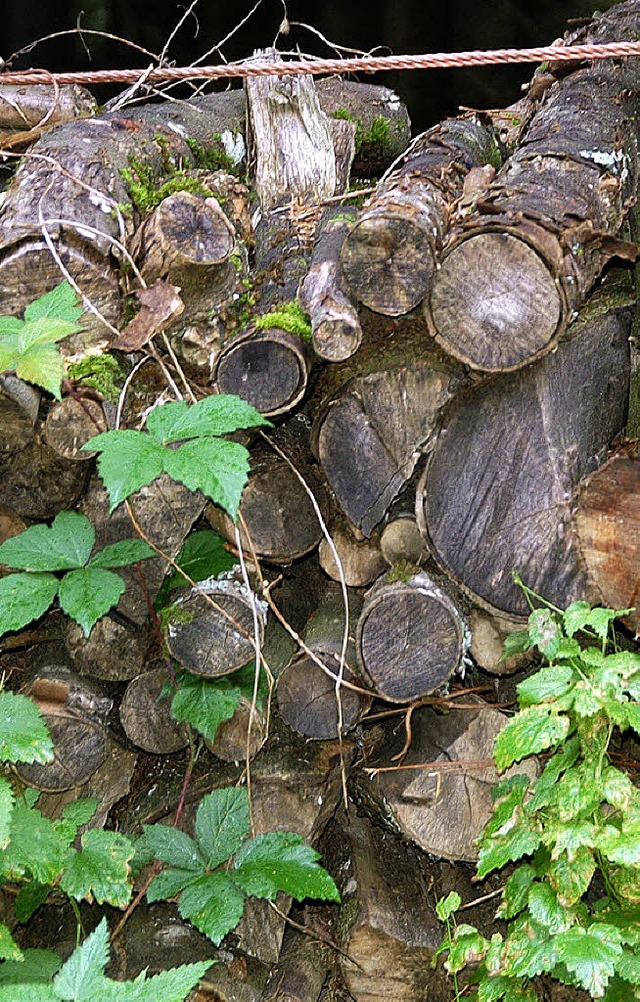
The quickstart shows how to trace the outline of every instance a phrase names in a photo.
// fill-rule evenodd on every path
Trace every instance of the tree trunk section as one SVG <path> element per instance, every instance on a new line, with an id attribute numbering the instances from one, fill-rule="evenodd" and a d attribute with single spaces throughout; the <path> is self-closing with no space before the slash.
<path id="1" fill-rule="evenodd" d="M 129 740 L 138 747 L 151 754 L 170 754 L 183 748 L 189 743 L 188 727 L 174 720 L 171 715 L 171 691 L 164 696 L 160 695 L 170 679 L 168 671 L 162 667 L 153 669 L 131 679 L 122 698 L 119 710 L 121 723 Z"/>

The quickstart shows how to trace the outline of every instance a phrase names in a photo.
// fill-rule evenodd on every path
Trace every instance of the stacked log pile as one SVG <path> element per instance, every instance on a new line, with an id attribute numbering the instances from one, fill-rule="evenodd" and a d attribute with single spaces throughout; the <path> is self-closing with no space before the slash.
<path id="1" fill-rule="evenodd" d="M 84 332 L 62 348 L 67 356 L 112 349 L 126 365 L 144 360 L 144 344 L 120 340 L 133 260 L 140 281 L 180 287 L 184 309 L 161 324 L 167 355 L 133 375 L 118 412 L 96 392 L 54 404 L 8 375 L 0 386 L 0 532 L 15 533 L 27 522 L 78 504 L 96 525 L 99 545 L 132 536 L 137 524 L 174 560 L 192 528 L 206 518 L 233 550 L 240 539 L 255 595 L 238 573 L 182 593 L 164 616 L 166 653 L 176 664 L 205 680 L 229 676 L 255 658 L 255 634 L 275 682 L 277 741 L 270 745 L 268 714 L 243 704 L 213 752 L 224 762 L 243 757 L 249 718 L 256 764 L 286 750 L 280 781 L 310 738 L 307 833 L 319 834 L 328 817 L 313 792 L 313 774 L 330 781 L 332 807 L 338 800 L 337 761 L 353 755 L 345 738 L 383 704 L 414 740 L 408 761 L 480 761 L 474 780 L 454 769 L 446 782 L 408 772 L 354 783 L 359 808 L 437 856 L 473 860 L 473 840 L 488 817 L 491 746 L 503 718 L 478 701 L 444 718 L 428 706 L 471 664 L 499 673 L 493 639 L 526 616 L 527 603 L 511 572 L 558 607 L 580 599 L 625 608 L 640 604 L 640 453 L 624 436 L 630 386 L 631 273 L 611 264 L 636 257 L 625 228 L 637 185 L 640 99 L 635 59 L 540 71 L 519 107 L 507 150 L 503 124 L 517 112 L 471 113 L 447 120 L 410 142 L 406 110 L 390 91 L 333 79 L 314 84 L 310 77 L 250 78 L 245 93 L 238 91 L 74 121 L 46 131 L 18 169 L 0 209 L 0 313 L 14 313 L 60 280 L 60 262 L 89 303 Z M 109 516 L 105 494 L 79 444 L 101 427 L 134 427 L 159 394 L 158 372 L 168 368 L 198 396 L 233 391 L 254 403 L 276 426 L 250 441 L 251 469 L 237 528 L 221 510 L 164 477 L 133 498 L 134 526 L 124 508 Z M 73 670 L 43 673 L 28 684 L 52 722 L 60 748 L 55 779 L 25 776 L 51 792 L 86 783 L 110 756 L 93 703 L 78 716 L 68 700 L 91 700 L 90 676 L 108 687 L 129 681 L 119 713 L 130 746 L 152 754 L 176 752 L 188 740 L 161 703 L 168 670 L 148 660 L 150 606 L 160 589 L 168 564 L 159 557 L 129 575 L 119 607 L 85 639 L 74 625 L 64 635 Z M 371 893 L 344 922 L 342 976 L 355 999 L 446 997 L 446 987 L 424 973 L 436 942 L 425 900 L 409 937 L 366 848 L 381 837 L 362 819 L 350 829 L 353 865 Z M 562 42 L 636 39 L 640 30 L 640 2 L 628 0 Z M 268 964 L 276 961 L 284 933 L 279 921 L 258 912 L 248 919 L 242 947 Z M 406 751 L 403 733 L 385 723 L 370 728 L 377 766 Z M 289 971 L 292 945 L 285 940 L 280 983 L 254 998 L 302 998 Z M 321 960 L 326 978 L 309 977 L 305 1002 L 317 1001 L 333 962 L 314 944 L 311 968 Z M 348 178 L 386 171 L 357 208 Z M 275 820 L 256 783 L 258 831 Z M 67 758 L 82 759 L 90 774 L 72 775 Z M 468 825 L 455 820 L 469 797 Z M 638 612 L 624 622 L 638 633 Z M 382 969 L 399 970 L 383 984 Z"/>

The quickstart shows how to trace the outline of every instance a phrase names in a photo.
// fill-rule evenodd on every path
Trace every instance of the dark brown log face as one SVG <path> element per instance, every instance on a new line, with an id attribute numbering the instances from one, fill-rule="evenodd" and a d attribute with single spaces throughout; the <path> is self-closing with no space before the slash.
<path id="1" fill-rule="evenodd" d="M 120 705 L 120 717 L 124 730 L 128 737 L 135 745 L 152 754 L 170 754 L 188 745 L 189 736 L 187 726 L 176 721 L 171 715 L 171 695 L 162 696 L 162 691 L 169 679 L 169 672 L 162 667 L 146 672 L 132 679 L 129 683 Z"/>
<path id="2" fill-rule="evenodd" d="M 629 368 L 626 318 L 609 314 L 586 323 L 553 354 L 515 374 L 490 380 L 456 399 L 446 429 L 437 442 L 417 493 L 416 510 L 418 522 L 439 564 L 469 592 L 492 609 L 515 615 L 527 615 L 527 604 L 511 577 L 514 567 L 528 586 L 562 608 L 572 601 L 591 597 L 571 523 L 571 498 L 578 481 L 597 466 L 610 441 L 624 428 Z"/>
<path id="3" fill-rule="evenodd" d="M 467 631 L 463 618 L 451 600 L 425 574 L 420 573 L 405 581 L 387 583 L 384 579 L 368 593 L 357 628 L 356 647 L 360 666 L 364 675 L 379 695 L 392 701 L 403 702 L 417 699 L 443 684 L 460 664 L 468 643 Z"/>
<path id="4" fill-rule="evenodd" d="M 196 593 L 175 604 L 169 618 L 167 629 L 167 644 L 172 655 L 184 667 L 193 673 L 213 677 L 229 674 L 248 663 L 255 654 L 252 640 L 254 633 L 254 622 L 250 599 L 243 596 L 242 589 L 229 582 L 222 582 L 207 589 L 207 595 L 218 607 L 213 607 L 202 594 Z"/>
<path id="5" fill-rule="evenodd" d="M 278 704 L 282 718 L 292 729 L 312 739 L 324 740 L 333 739 L 338 735 L 340 721 L 344 732 L 350 730 L 363 715 L 363 698 L 359 693 L 340 687 L 340 717 L 339 713 L 335 679 L 324 672 L 310 657 L 303 655 L 282 672 L 278 681 Z M 335 655 L 319 656 L 330 672 L 337 676 L 339 669 L 339 658 Z M 346 681 L 352 683 L 356 681 L 351 672 L 345 670 L 343 674 Z"/>
<path id="6" fill-rule="evenodd" d="M 291 409 L 304 395 L 308 377 L 308 350 L 304 342 L 298 337 L 276 328 L 255 332 L 249 337 L 235 340 L 220 359 L 216 373 L 217 386 L 222 393 L 236 394 L 249 402 L 264 415 L 273 416 Z"/>
<path id="7" fill-rule="evenodd" d="M 38 763 L 20 763 L 17 767 L 17 772 L 26 783 L 46 791 L 59 791 L 69 789 L 85 782 L 98 768 L 104 762 L 106 754 L 106 737 L 102 726 L 90 720 L 84 720 L 74 716 L 62 708 L 54 708 L 48 704 L 40 703 L 39 708 L 43 716 L 54 745 L 54 761 L 43 765 Z"/>
<path id="8" fill-rule="evenodd" d="M 460 242 L 444 257 L 430 299 L 430 312 L 438 342 L 455 356 L 472 367 L 488 371 L 513 369 L 534 358 L 550 346 L 557 333 L 562 303 L 558 288 L 545 264 L 535 250 L 523 241 L 507 233 L 489 232 L 470 237 Z"/>
<path id="9" fill-rule="evenodd" d="M 391 316 L 398 316 L 407 313 L 420 303 L 430 283 L 434 268 L 432 236 L 422 227 L 410 224 L 404 216 L 400 218 L 378 212 L 375 216 L 365 217 L 352 230 L 342 250 L 342 266 L 350 284 L 363 304 L 376 312 Z"/>

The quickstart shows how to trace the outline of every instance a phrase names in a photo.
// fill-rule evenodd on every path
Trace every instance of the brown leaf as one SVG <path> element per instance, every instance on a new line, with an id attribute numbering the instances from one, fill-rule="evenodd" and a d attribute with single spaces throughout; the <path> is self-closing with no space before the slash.
<path id="1" fill-rule="evenodd" d="M 184 310 L 184 304 L 179 295 L 180 288 L 160 279 L 150 286 L 137 292 L 135 297 L 141 302 L 141 309 L 125 328 L 120 337 L 109 346 L 124 351 L 138 351 Z"/>

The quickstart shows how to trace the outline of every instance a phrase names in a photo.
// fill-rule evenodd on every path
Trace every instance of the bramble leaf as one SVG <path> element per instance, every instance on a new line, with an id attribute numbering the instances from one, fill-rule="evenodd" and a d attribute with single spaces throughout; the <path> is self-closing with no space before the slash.
<path id="1" fill-rule="evenodd" d="M 196 582 L 217 576 L 222 572 L 230 569 L 237 563 L 237 559 L 226 549 L 224 541 L 218 533 L 212 530 L 200 530 L 188 536 L 175 562 Z M 175 588 L 187 586 L 187 582 L 176 570 L 164 582 L 155 604 L 158 609 L 165 605 L 169 594 Z"/>
<path id="2" fill-rule="evenodd" d="M 5 875 L 29 875 L 39 883 L 50 884 L 55 881 L 63 869 L 71 853 L 68 842 L 56 829 L 55 824 L 40 813 L 37 809 L 28 807 L 23 801 L 19 800 L 15 803 L 11 818 L 10 841 L 0 860 L 0 868 Z"/>
<path id="3" fill-rule="evenodd" d="M 204 872 L 206 868 L 206 862 L 194 840 L 184 832 L 169 825 L 156 824 L 143 826 L 144 834 L 137 844 L 142 843 L 143 850 L 161 862 L 183 870 L 199 872 Z"/>
<path id="4" fill-rule="evenodd" d="M 6 925 L 0 923 L 0 960 L 7 961 L 19 962 L 23 963 L 23 953 L 15 942 L 9 930 Z M 0 967 L 0 986 L 3 980 L 2 975 L 7 965 L 3 963 Z"/>
<path id="5" fill-rule="evenodd" d="M 0 984 L 7 985 L 17 982 L 24 984 L 32 984 L 49 981 L 61 965 L 61 959 L 57 953 L 46 949 L 25 949 L 23 955 L 24 959 L 19 961 L 15 958 L 0 967 Z M 21 997 L 20 1002 L 30 1002 L 30 996 L 25 995 Z"/>
<path id="6" fill-rule="evenodd" d="M 111 513 L 124 500 L 141 488 L 156 479 L 164 470 L 165 449 L 144 432 L 131 430 L 121 430 L 102 433 L 90 439 L 82 448 L 88 450 L 100 452 L 98 468 L 109 496 Z"/>
<path id="7" fill-rule="evenodd" d="M 95 541 L 95 531 L 89 519 L 77 512 L 62 511 L 55 518 L 51 526 L 40 524 L 32 526 L 17 535 L 6 540 L 0 547 L 0 561 L 17 570 L 36 571 L 59 571 L 84 567 L 89 558 Z"/>
<path id="8" fill-rule="evenodd" d="M 53 983 L 56 998 L 73 1002 L 83 1002 L 103 998 L 104 978 L 104 969 L 109 959 L 108 930 L 106 919 L 104 917 L 96 928 L 72 954 L 55 977 Z"/>
<path id="9" fill-rule="evenodd" d="M 78 304 L 77 294 L 68 281 L 64 281 L 57 286 L 28 305 L 23 313 L 26 321 L 34 321 L 44 317 L 61 320 L 76 325 L 83 313 L 83 309 Z"/>
<path id="10" fill-rule="evenodd" d="M 341 899 L 333 878 L 317 863 L 319 855 L 314 849 L 304 843 L 302 836 L 289 832 L 270 832 L 245 842 L 235 856 L 233 876 L 248 895 L 273 900 L 279 891 L 284 891 L 298 900 L 308 897 L 336 901 Z"/>
<path id="11" fill-rule="evenodd" d="M 182 917 L 188 920 L 217 946 L 228 932 L 235 928 L 242 917 L 244 909 L 245 896 L 240 888 L 224 870 L 204 876 L 184 889 L 179 900 L 179 910 Z"/>
<path id="12" fill-rule="evenodd" d="M 219 726 L 225 721 L 231 718 L 239 705 L 241 697 L 241 689 L 228 678 L 209 679 L 185 674 L 179 681 L 178 688 L 172 700 L 171 713 L 175 720 L 190 724 L 210 742 L 214 742 Z"/>
<path id="13" fill-rule="evenodd" d="M 174 898 L 189 885 L 197 881 L 205 873 L 204 868 L 199 870 L 176 868 L 171 867 L 162 871 L 153 878 L 146 894 L 149 903 L 161 900 Z"/>
<path id="14" fill-rule="evenodd" d="M 85 637 L 89 636 L 92 628 L 98 620 L 117 604 L 125 589 L 124 581 L 120 576 L 111 571 L 96 567 L 89 567 L 68 572 L 61 581 L 59 588 L 59 600 L 62 610 L 82 627 Z"/>
<path id="15" fill-rule="evenodd" d="M 0 776 L 0 849 L 4 848 L 8 842 L 10 833 L 10 823 L 11 815 L 15 799 L 11 785 L 5 777 Z M 1 738 L 1 728 L 0 730 L 0 740 Z"/>
<path id="16" fill-rule="evenodd" d="M 236 442 L 213 438 L 204 438 L 188 442 L 175 450 L 167 450 L 165 458 L 164 468 L 169 475 L 194 491 L 200 490 L 235 519 L 248 475 L 249 467 L 249 454 L 245 447 Z"/>
<path id="17" fill-rule="evenodd" d="M 46 612 L 54 600 L 59 589 L 59 581 L 53 574 L 25 572 L 10 574 L 0 580 L 0 636 L 9 631 L 17 631 Z"/>
<path id="18" fill-rule="evenodd" d="M 477 875 L 481 879 L 489 873 L 496 869 L 501 869 L 509 862 L 518 860 L 526 855 L 532 855 L 539 846 L 541 839 L 540 832 L 533 828 L 527 828 L 519 822 L 519 816 L 515 820 L 513 830 L 506 834 L 489 839 L 481 845 L 478 858 Z M 519 808 L 518 814 L 522 813 Z"/>
<path id="19" fill-rule="evenodd" d="M 522 864 L 511 874 L 504 885 L 501 903 L 498 909 L 498 915 L 504 919 L 509 919 L 520 913 L 527 903 L 529 890 L 536 877 L 535 869 L 530 864 Z"/>
<path id="20" fill-rule="evenodd" d="M 452 891 L 444 898 L 439 899 L 436 903 L 436 913 L 440 921 L 444 922 L 459 909 L 462 902 L 460 895 L 456 892 Z"/>
<path id="21" fill-rule="evenodd" d="M 544 668 L 517 685 L 519 704 L 523 709 L 537 703 L 549 702 L 567 693 L 576 680 L 573 669 L 568 665 L 556 665 Z"/>
<path id="22" fill-rule="evenodd" d="M 551 713 L 551 707 L 543 705 L 530 707 L 520 711 L 498 734 L 495 742 L 494 755 L 497 768 L 503 771 L 515 762 L 561 743 L 568 734 L 570 727 L 569 717 Z"/>
<path id="23" fill-rule="evenodd" d="M 77 899 L 85 898 L 90 901 L 94 898 L 99 903 L 107 902 L 115 907 L 122 908 L 126 906 L 131 898 L 132 882 L 129 864 L 134 854 L 133 846 L 130 840 L 120 833 L 92 828 L 81 837 L 81 852 L 74 852 L 67 865 L 60 881 L 60 886 L 68 895 Z"/>
<path id="24" fill-rule="evenodd" d="M 89 563 L 90 567 L 112 568 L 128 566 L 134 563 L 154 557 L 156 554 L 152 547 L 141 539 L 127 539 L 105 546 Z"/>
<path id="25" fill-rule="evenodd" d="M 34 912 L 45 902 L 51 890 L 51 886 L 35 881 L 31 881 L 21 887 L 16 898 L 14 907 L 15 915 L 19 922 L 26 924 L 29 920 Z"/>
<path id="26" fill-rule="evenodd" d="M 53 345 L 44 345 L 40 344 L 29 348 L 23 356 L 16 356 L 14 364 L 9 367 L 14 369 L 18 377 L 43 388 L 54 396 L 57 400 L 61 400 L 61 384 L 65 374 L 65 364 L 57 348 Z"/>
<path id="27" fill-rule="evenodd" d="M 514 631 L 505 638 L 503 646 L 503 653 L 500 660 L 503 661 L 514 655 L 521 653 L 525 653 L 531 649 L 532 643 L 528 629 L 522 629 L 524 630 Z"/>
<path id="28" fill-rule="evenodd" d="M 25 696 L 7 691 L 0 691 L 0 760 L 4 761 L 29 763 L 36 762 L 43 764 L 53 760 L 53 745 L 46 725 L 33 701 Z M 0 844 L 5 840 L 0 837 Z"/>
<path id="29" fill-rule="evenodd" d="M 190 406 L 183 402 L 172 402 L 155 409 L 149 414 L 146 424 L 148 431 L 160 442 L 166 444 L 196 438 L 213 436 L 218 437 L 246 428 L 272 425 L 253 406 L 239 397 L 232 395 L 212 394 Z"/>
<path id="30" fill-rule="evenodd" d="M 449 955 L 445 965 L 449 973 L 458 973 L 466 964 L 479 962 L 484 958 L 490 946 L 489 941 L 484 937 L 472 926 L 465 924 L 460 924 L 456 929 L 453 941 L 449 946 Z"/>
<path id="31" fill-rule="evenodd" d="M 598 937 L 579 927 L 575 927 L 557 935 L 554 942 L 559 959 L 574 976 L 577 984 L 591 994 L 594 998 L 601 997 L 615 971 L 617 961 L 622 951 L 620 945 L 610 942 L 605 943 Z"/>
<path id="32" fill-rule="evenodd" d="M 533 611 L 529 617 L 529 631 L 531 640 L 548 659 L 552 660 L 559 644 L 565 637 L 555 615 L 548 609 L 544 608 Z"/>
<path id="33" fill-rule="evenodd" d="M 551 861 L 547 869 L 548 878 L 561 904 L 567 907 L 571 907 L 579 901 L 588 888 L 596 868 L 595 858 L 593 852 L 585 846 L 581 846 L 575 852 L 571 860 L 565 853 L 557 859 Z"/>
<path id="34" fill-rule="evenodd" d="M 226 787 L 214 791 L 203 798 L 198 808 L 196 816 L 196 832 L 199 848 L 209 869 L 214 869 L 229 858 L 240 848 L 250 831 L 250 824 L 247 789 L 243 787 Z"/>
<path id="35" fill-rule="evenodd" d="M 536 882 L 530 887 L 528 897 L 529 912 L 534 921 L 545 928 L 550 935 L 566 930 L 570 927 L 568 912 L 559 902 L 556 894 L 550 885 L 544 882 Z"/>

